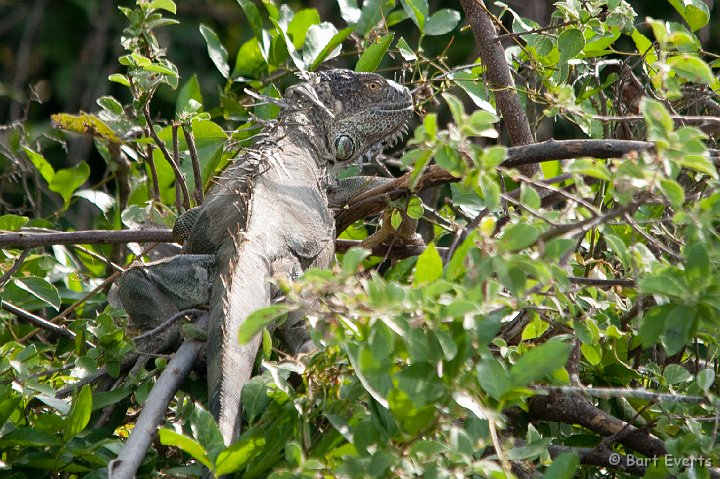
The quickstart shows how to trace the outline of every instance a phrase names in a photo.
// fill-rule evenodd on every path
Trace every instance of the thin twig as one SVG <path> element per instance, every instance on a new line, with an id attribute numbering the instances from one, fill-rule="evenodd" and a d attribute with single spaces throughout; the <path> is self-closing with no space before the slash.
<path id="1" fill-rule="evenodd" d="M 202 177 L 200 168 L 200 164 L 191 125 L 183 125 L 182 129 L 190 154 L 193 170 L 195 187 L 194 194 L 196 205 L 202 204 L 204 200 Z"/>
<path id="2" fill-rule="evenodd" d="M 183 205 L 186 209 L 190 209 L 189 193 L 182 173 L 179 169 L 179 167 L 168 150 L 166 145 L 158 136 L 154 129 L 154 125 L 151 118 L 149 102 L 144 105 L 143 111 L 148 127 L 150 135 L 173 170 L 176 178 L 176 186 L 179 184 L 183 194 Z"/>
<path id="3" fill-rule="evenodd" d="M 32 248 L 25 248 L 22 252 L 18 257 L 13 264 L 0 278 L 0 291 L 4 286 L 10 279 L 15 272 L 20 268 L 22 264 L 29 254 Z"/>
<path id="4" fill-rule="evenodd" d="M 177 130 L 179 125 L 173 121 L 172 126 L 172 134 L 173 156 L 173 160 L 176 165 L 179 165 L 179 149 L 178 134 Z M 181 188 L 180 189 L 177 184 L 175 190 L 176 210 L 178 214 L 182 211 L 182 207 Z M 182 181 L 184 178 L 178 178 L 176 174 L 176 182 Z"/>
<path id="5" fill-rule="evenodd" d="M 54 324 L 21 308 L 15 306 L 3 300 L 0 300 L 0 308 L 13 314 L 19 318 L 22 319 L 39 328 L 53 333 L 74 341 L 76 334 L 73 332 L 63 327 Z"/>
<path id="6" fill-rule="evenodd" d="M 556 386 L 530 386 L 534 391 L 548 393 L 552 392 L 567 393 L 577 393 L 596 398 L 611 399 L 620 397 L 659 402 L 672 402 L 679 403 L 683 402 L 696 403 L 709 403 L 708 398 L 701 396 L 686 396 L 664 393 L 660 393 L 644 389 L 620 388 L 596 387 Z"/>

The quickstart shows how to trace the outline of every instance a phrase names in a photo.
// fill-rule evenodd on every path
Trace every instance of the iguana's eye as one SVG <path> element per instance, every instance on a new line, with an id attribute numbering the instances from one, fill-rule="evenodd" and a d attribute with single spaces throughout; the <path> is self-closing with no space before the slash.
<path id="1" fill-rule="evenodd" d="M 376 80 L 372 80 L 374 81 L 371 81 L 366 84 L 368 89 L 372 92 L 375 92 L 380 90 L 382 86 L 380 82 Z"/>
<path id="2" fill-rule="evenodd" d="M 342 160 L 346 160 L 352 157 L 355 148 L 352 140 L 349 136 L 345 135 L 341 135 L 336 138 L 335 142 L 336 158 Z"/>

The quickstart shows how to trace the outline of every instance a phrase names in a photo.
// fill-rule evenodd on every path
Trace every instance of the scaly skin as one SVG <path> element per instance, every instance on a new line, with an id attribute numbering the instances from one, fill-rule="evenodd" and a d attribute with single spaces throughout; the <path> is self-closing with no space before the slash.
<path id="1" fill-rule="evenodd" d="M 208 333 L 208 381 L 211 411 L 215 414 L 226 445 L 238 437 L 241 423 L 240 392 L 250 376 L 260 340 L 259 336 L 241 347 L 236 336 L 248 315 L 271 302 L 270 278 L 274 275 L 296 276 L 309 267 L 328 267 L 333 257 L 335 236 L 334 219 L 328 204 L 328 190 L 335 190 L 335 170 L 339 164 L 354 161 L 370 151 L 376 152 L 396 140 L 412 113 L 412 101 L 408 90 L 375 74 L 357 73 L 345 70 L 331 70 L 326 72 L 306 74 L 305 82 L 289 88 L 282 102 L 283 109 L 277 121 L 266 128 L 264 140 L 225 171 L 200 207 L 192 210 L 176 226 L 174 233 L 185 242 L 184 251 L 211 265 L 207 277 L 214 279 L 210 289 L 210 319 Z M 173 294 L 163 293 L 174 285 L 155 280 L 155 275 L 135 272 L 119 282 L 120 296 L 132 320 L 134 312 L 147 321 L 147 311 L 172 309 Z M 335 202 L 354 197 L 363 191 L 340 191 Z M 140 306 L 130 304 L 138 294 L 153 296 Z"/>

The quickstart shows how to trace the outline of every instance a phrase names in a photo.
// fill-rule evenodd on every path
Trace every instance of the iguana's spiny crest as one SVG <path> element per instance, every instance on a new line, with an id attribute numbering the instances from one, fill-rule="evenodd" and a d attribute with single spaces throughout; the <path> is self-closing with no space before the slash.
<path id="1" fill-rule="evenodd" d="M 356 160 L 371 149 L 382 149 L 395 143 L 405 130 L 405 125 L 413 113 L 412 96 L 407 88 L 374 73 L 364 73 L 341 69 L 334 69 L 316 73 L 305 73 L 301 77 L 306 81 L 287 89 L 285 97 L 290 104 L 297 100 L 316 109 L 317 122 L 327 125 L 328 147 L 336 159 L 343 162 Z"/>

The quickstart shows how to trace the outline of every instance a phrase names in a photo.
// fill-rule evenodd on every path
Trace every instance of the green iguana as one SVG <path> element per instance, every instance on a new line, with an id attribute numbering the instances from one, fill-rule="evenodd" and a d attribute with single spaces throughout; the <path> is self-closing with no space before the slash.
<path id="1" fill-rule="evenodd" d="M 364 177 L 336 181 L 337 167 L 378 152 L 399 138 L 413 112 L 412 98 L 407 88 L 372 73 L 360 73 L 338 69 L 305 74 L 303 82 L 289 88 L 278 104 L 282 107 L 278 119 L 266 126 L 256 147 L 239 158 L 223 172 L 201 206 L 189 211 L 177 223 L 173 233 L 184 242 L 184 253 L 158 262 L 129 268 L 117 282 L 117 296 L 134 324 L 144 329 L 155 328 L 184 309 L 210 303 L 207 362 L 210 410 L 215 414 L 226 445 L 238 437 L 241 424 L 240 397 L 243 386 L 250 377 L 260 341 L 259 335 L 246 345 L 238 344 L 238 331 L 249 314 L 271 303 L 271 277 L 279 275 L 295 278 L 309 267 L 329 267 L 334 254 L 335 227 L 331 207 L 338 207 L 383 180 Z M 286 327 L 284 335 L 294 351 L 306 347 L 309 337 L 304 329 L 291 331 Z M 178 327 L 170 326 L 164 341 L 177 339 Z"/>

